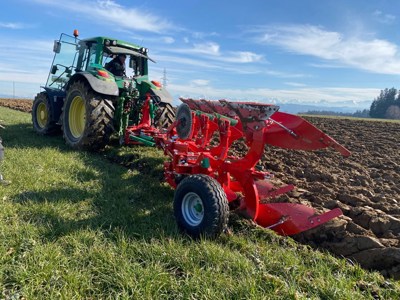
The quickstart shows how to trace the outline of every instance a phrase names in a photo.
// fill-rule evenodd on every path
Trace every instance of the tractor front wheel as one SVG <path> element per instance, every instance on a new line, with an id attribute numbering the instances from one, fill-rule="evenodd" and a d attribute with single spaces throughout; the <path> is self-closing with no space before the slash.
<path id="1" fill-rule="evenodd" d="M 175 192 L 174 201 L 174 214 L 179 229 L 184 232 L 195 238 L 202 236 L 213 237 L 218 236 L 227 227 L 229 212 L 228 201 L 225 193 L 221 186 L 216 180 L 209 176 L 200 174 L 196 174 L 185 178 L 179 184 Z"/>
<path id="2" fill-rule="evenodd" d="M 58 132 L 61 127 L 55 123 L 52 119 L 52 113 L 46 91 L 40 93 L 38 93 L 34 100 L 32 107 L 32 121 L 34 129 L 37 133 L 43 135 L 47 135 L 54 134 Z"/>
<path id="3" fill-rule="evenodd" d="M 62 127 L 64 139 L 69 146 L 76 149 L 97 150 L 103 148 L 109 141 L 109 139 L 114 130 L 113 126 L 114 106 L 111 100 L 105 99 L 103 95 L 96 94 L 88 84 L 78 81 L 71 85 L 67 92 L 62 113 Z"/>

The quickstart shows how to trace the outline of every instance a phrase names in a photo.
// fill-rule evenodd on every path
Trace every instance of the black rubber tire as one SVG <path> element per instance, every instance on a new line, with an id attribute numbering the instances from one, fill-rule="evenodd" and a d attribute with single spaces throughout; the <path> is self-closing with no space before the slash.
<path id="1" fill-rule="evenodd" d="M 201 236 L 210 237 L 212 238 L 220 235 L 227 226 L 229 214 L 229 210 L 228 201 L 225 193 L 221 186 L 216 180 L 209 176 L 201 174 L 195 174 L 187 177 L 180 182 L 175 192 L 174 199 L 174 214 L 179 229 L 194 238 L 198 238 Z M 197 220 L 199 224 L 194 224 L 188 221 L 188 214 L 185 210 L 185 203 L 188 203 L 188 198 L 194 196 L 201 200 L 203 208 L 203 215 L 201 220 Z"/>
<path id="2" fill-rule="evenodd" d="M 53 119 L 52 112 L 50 108 L 49 100 L 46 92 L 42 92 L 37 94 L 33 102 L 32 109 L 32 119 L 33 127 L 36 132 L 41 135 L 50 135 L 55 134 L 60 132 L 60 126 L 55 123 L 57 122 L 51 121 Z M 42 111 L 45 115 L 41 121 L 38 109 Z"/>
<path id="3" fill-rule="evenodd" d="M 62 112 L 62 123 L 63 137 L 68 145 L 75 149 L 92 150 L 99 150 L 109 143 L 110 137 L 114 131 L 113 121 L 115 108 L 111 100 L 107 99 L 105 95 L 95 93 L 89 85 L 80 81 L 76 81 L 68 89 Z M 72 102 L 76 97 L 81 97 L 84 103 L 85 109 L 85 122 L 82 134 L 80 136 L 76 137 L 72 134 L 69 119 L 70 110 Z"/>
<path id="4" fill-rule="evenodd" d="M 175 120 L 175 111 L 171 104 L 167 103 L 160 102 L 158 105 L 159 106 L 157 110 L 156 110 L 154 122 L 155 123 L 155 127 L 160 129 L 164 128 L 168 128 Z"/>

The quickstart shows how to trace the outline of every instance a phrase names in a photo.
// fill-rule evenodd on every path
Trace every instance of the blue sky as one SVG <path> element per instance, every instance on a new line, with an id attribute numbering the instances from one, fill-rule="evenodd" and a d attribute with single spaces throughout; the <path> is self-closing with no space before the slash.
<path id="1" fill-rule="evenodd" d="M 96 36 L 109 36 L 133 42 L 149 48 L 149 56 L 158 61 L 150 67 L 151 79 L 162 81 L 164 68 L 167 74 L 167 87 L 175 97 L 182 96 L 285 103 L 298 103 L 337 106 L 345 105 L 358 108 L 367 108 L 382 88 L 398 87 L 400 68 L 400 1 L 338 0 L 268 0 L 227 1 L 193 0 L 159 1 L 151 0 L 134 1 L 122 0 L 72 0 L 64 1 L 42 0 L 14 0 L 3 3 L 0 13 L 0 94 L 33 98 L 45 82 L 53 56 L 52 45 L 62 32 L 72 34 L 74 29 L 79 29 L 81 39 Z"/>

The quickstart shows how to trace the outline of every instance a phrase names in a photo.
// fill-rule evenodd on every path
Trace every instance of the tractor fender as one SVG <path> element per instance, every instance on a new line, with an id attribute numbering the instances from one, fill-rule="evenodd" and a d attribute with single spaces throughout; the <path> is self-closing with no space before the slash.
<path id="1" fill-rule="evenodd" d="M 167 103 L 172 105 L 173 99 L 170 93 L 163 87 L 159 87 L 154 84 L 154 83 L 147 80 L 140 80 L 142 81 L 138 81 L 139 86 L 140 86 L 139 90 L 140 90 L 142 94 L 149 93 L 155 98 L 157 103 L 161 102 L 163 103 Z"/>
<path id="2" fill-rule="evenodd" d="M 91 73 L 87 72 L 79 72 L 75 74 L 74 74 L 70 80 L 69 80 L 67 88 L 68 89 L 71 84 L 76 81 L 80 80 L 85 79 L 94 91 L 101 94 L 114 96 L 118 96 L 119 94 L 119 90 L 117 84 L 113 81 L 107 81 L 99 79 L 92 75 Z"/>
<path id="3" fill-rule="evenodd" d="M 163 103 L 167 103 L 172 104 L 173 99 L 170 93 L 164 88 L 160 89 L 154 88 L 150 88 L 150 93 L 154 94 L 155 96 L 159 97 L 160 101 Z"/>

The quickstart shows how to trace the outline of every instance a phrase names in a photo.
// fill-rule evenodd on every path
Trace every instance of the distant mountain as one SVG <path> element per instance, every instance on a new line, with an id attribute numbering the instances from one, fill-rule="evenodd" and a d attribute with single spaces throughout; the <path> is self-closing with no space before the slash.
<path id="1" fill-rule="evenodd" d="M 353 100 L 346 101 L 334 102 L 330 102 L 325 100 L 321 100 L 316 102 L 306 102 L 299 100 L 284 101 L 276 99 L 266 99 L 262 101 L 266 103 L 271 103 L 280 106 L 280 111 L 294 114 L 299 113 L 310 111 L 329 111 L 343 113 L 353 113 L 359 110 L 369 109 L 373 100 L 351 101 Z"/>
<path id="2" fill-rule="evenodd" d="M 15 95 L 15 98 L 13 95 L 7 94 L 1 94 L 0 92 L 0 98 L 9 99 L 14 99 L 12 98 L 19 99 L 32 99 L 33 101 L 33 97 L 27 97 Z"/>
<path id="3" fill-rule="evenodd" d="M 307 112 L 310 111 L 329 111 L 343 113 L 353 113 L 357 111 L 358 110 L 369 109 L 370 105 L 366 106 L 355 107 L 343 106 L 332 106 L 316 105 L 304 104 L 282 103 L 277 103 L 276 105 L 280 107 L 279 111 L 284 112 L 290 113 L 294 114 Z"/>

